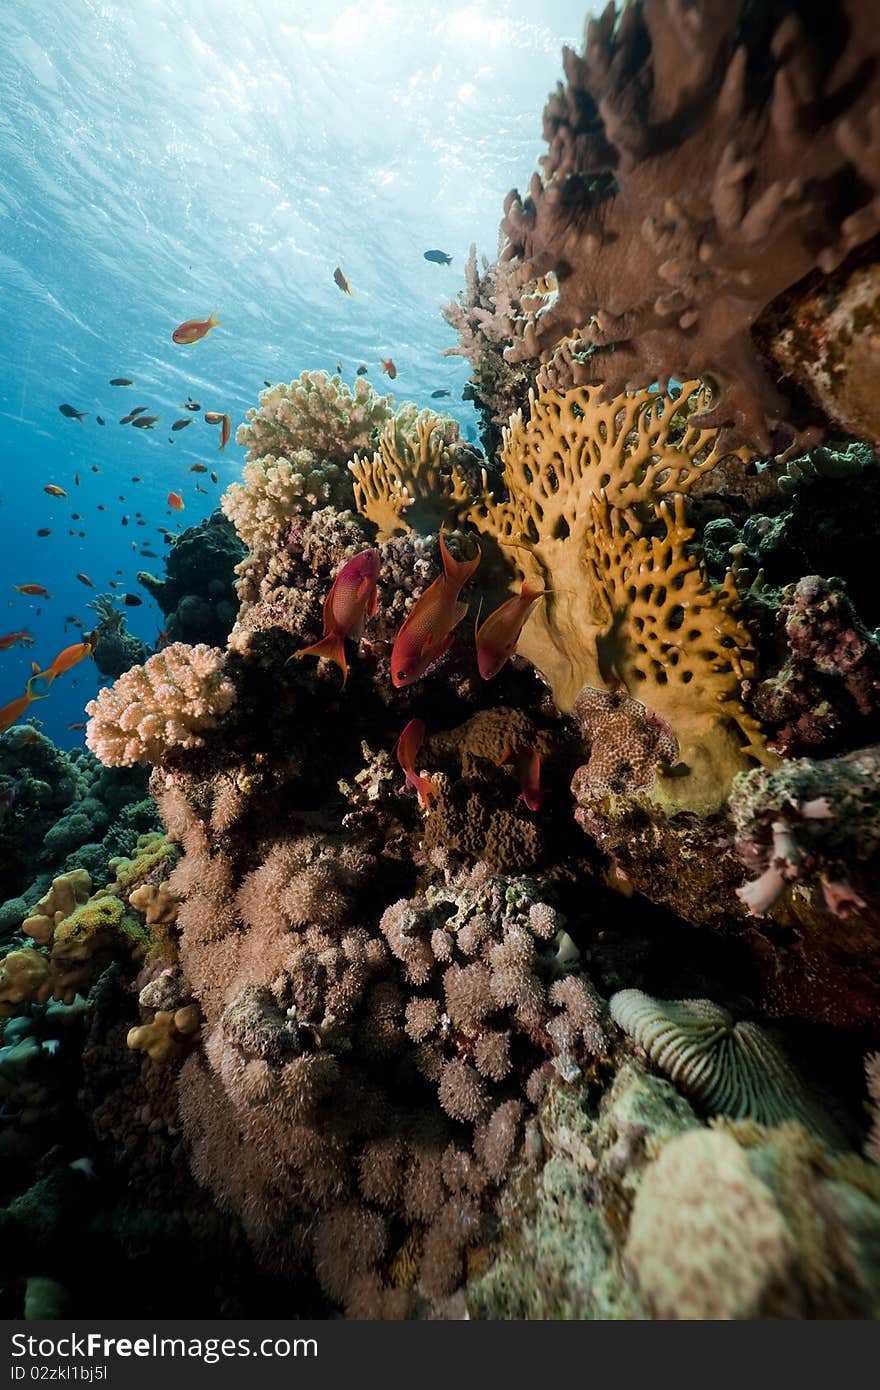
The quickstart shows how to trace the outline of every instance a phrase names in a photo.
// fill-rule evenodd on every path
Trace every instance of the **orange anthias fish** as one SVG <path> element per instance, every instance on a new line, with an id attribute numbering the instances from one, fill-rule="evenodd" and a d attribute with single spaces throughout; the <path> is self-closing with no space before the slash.
<path id="1" fill-rule="evenodd" d="M 44 491 L 51 496 L 67 498 L 68 494 L 64 489 L 58 485 L 54 484 L 49 484 L 44 486 Z"/>
<path id="2" fill-rule="evenodd" d="M 37 696 L 32 693 L 31 685 L 35 677 L 31 677 L 27 683 L 25 693 L 21 696 L 10 702 L 0 709 L 0 732 L 4 732 L 15 723 L 34 700 L 45 698 L 45 696 Z"/>
<path id="3" fill-rule="evenodd" d="M 219 447 L 219 452 L 224 449 L 230 437 L 231 431 L 231 423 L 230 416 L 225 413 L 206 411 L 204 415 L 205 422 L 212 425 L 221 424 L 221 441 Z"/>
<path id="4" fill-rule="evenodd" d="M 344 564 L 336 576 L 324 604 L 323 613 L 323 636 L 320 641 L 296 652 L 290 659 L 313 655 L 334 662 L 342 672 L 344 685 L 348 672 L 344 645 L 346 639 L 360 640 L 365 620 L 375 614 L 378 603 L 377 581 L 381 560 L 379 550 L 371 548 L 357 554 Z"/>
<path id="5" fill-rule="evenodd" d="M 186 321 L 180 324 L 172 333 L 172 342 L 183 345 L 190 345 L 206 336 L 219 322 L 216 318 L 216 310 L 206 319 L 195 319 Z"/>
<path id="6" fill-rule="evenodd" d="M 406 782 L 416 789 L 421 805 L 426 811 L 430 810 L 431 799 L 437 795 L 437 789 L 430 778 L 419 775 L 415 768 L 415 761 L 424 739 L 425 727 L 423 720 L 414 718 L 406 725 L 397 743 L 396 754 L 398 762 L 405 774 Z"/>
<path id="7" fill-rule="evenodd" d="M 543 803 L 543 792 L 540 781 L 541 767 L 540 756 L 534 748 L 521 747 L 507 753 L 501 762 L 512 764 L 520 786 L 519 799 L 532 811 L 538 811 Z"/>
<path id="8" fill-rule="evenodd" d="M 475 628 L 475 635 L 478 670 L 485 681 L 495 677 L 514 652 L 524 625 L 534 606 L 549 591 L 532 589 L 524 581 L 519 595 L 505 601 L 488 616 L 483 623 Z"/>
<path id="9" fill-rule="evenodd" d="M 34 639 L 26 628 L 9 633 L 0 638 L 0 651 L 8 650 L 17 644 L 32 646 Z"/>
<path id="10" fill-rule="evenodd" d="M 60 675 L 67 671 L 92 654 L 97 643 L 98 629 L 81 642 L 67 647 L 57 654 L 48 668 L 39 672 L 37 676 L 31 679 L 40 678 L 46 680 L 49 685 Z"/>
<path id="11" fill-rule="evenodd" d="M 388 375 L 391 380 L 395 379 L 397 375 L 397 369 L 393 359 L 389 358 L 390 359 L 380 359 L 382 371 Z"/>
<path id="12" fill-rule="evenodd" d="M 419 679 L 451 646 L 453 630 L 466 614 L 467 604 L 458 600 L 460 591 L 479 566 L 482 557 L 479 545 L 473 560 L 459 562 L 450 555 L 441 530 L 439 539 L 444 571 L 419 598 L 401 626 L 394 643 L 391 659 L 391 676 L 393 685 L 398 688 L 404 687 Z"/>
<path id="13" fill-rule="evenodd" d="M 171 491 L 168 495 L 167 500 L 168 506 L 173 510 L 180 511 L 184 509 L 185 505 L 181 494 Z"/>
<path id="14" fill-rule="evenodd" d="M 49 598 L 53 597 L 44 586 L 37 584 L 27 584 L 14 587 L 16 591 L 31 596 L 40 596 Z"/>

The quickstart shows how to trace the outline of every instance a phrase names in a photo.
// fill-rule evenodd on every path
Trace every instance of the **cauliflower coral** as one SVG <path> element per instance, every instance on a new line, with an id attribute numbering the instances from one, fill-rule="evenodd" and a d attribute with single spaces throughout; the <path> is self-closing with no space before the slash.
<path id="1" fill-rule="evenodd" d="M 142 666 L 133 667 L 85 707 L 90 717 L 86 732 L 87 747 L 107 766 L 158 763 L 171 748 L 191 748 L 203 745 L 202 733 L 214 727 L 236 700 L 236 691 L 231 681 L 223 675 L 223 653 L 211 646 L 174 643 L 152 657 Z"/>

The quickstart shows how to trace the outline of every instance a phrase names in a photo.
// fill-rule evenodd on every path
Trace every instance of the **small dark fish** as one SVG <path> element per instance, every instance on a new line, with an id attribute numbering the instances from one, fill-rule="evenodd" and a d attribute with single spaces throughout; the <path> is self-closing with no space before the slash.
<path id="1" fill-rule="evenodd" d="M 123 378 L 115 378 L 110 380 L 109 384 L 113 386 L 122 387 L 130 386 L 134 384 L 131 379 Z"/>
<path id="2" fill-rule="evenodd" d="M 101 416 L 96 416 L 96 421 L 99 426 L 105 426 L 105 421 Z"/>
<path id="3" fill-rule="evenodd" d="M 66 403 L 59 406 L 59 410 L 65 418 L 72 419 L 78 419 L 81 423 L 87 413 L 78 411 L 71 405 Z"/>
<path id="4" fill-rule="evenodd" d="M 147 522 L 143 519 L 139 519 L 136 521 L 136 525 L 141 526 L 146 526 Z"/>
<path id="5" fill-rule="evenodd" d="M 195 491 L 203 494 L 207 495 L 207 490 L 197 483 L 195 486 Z"/>
<path id="6" fill-rule="evenodd" d="M 167 442 L 172 445 L 176 442 L 175 441 L 173 437 L 169 436 Z"/>
<path id="7" fill-rule="evenodd" d="M 78 513 L 71 513 L 71 519 L 78 521 L 83 519 L 82 515 Z"/>
<path id="8" fill-rule="evenodd" d="M 126 593 L 124 597 L 124 604 L 131 607 L 142 606 L 142 599 L 134 594 Z"/>
<path id="9" fill-rule="evenodd" d="M 70 723 L 67 727 L 68 731 L 76 731 L 85 729 L 86 725 L 85 721 L 84 721 Z"/>
<path id="10" fill-rule="evenodd" d="M 140 551 L 141 556 L 149 558 L 158 558 L 157 554 L 150 549 L 142 548 Z"/>
<path id="11" fill-rule="evenodd" d="M 97 510 L 102 511 L 106 511 L 106 506 L 103 504 L 97 504 Z"/>
<path id="12" fill-rule="evenodd" d="M 92 588 L 96 586 L 94 584 L 90 577 L 82 572 L 78 572 L 75 577 L 82 583 L 88 587 Z"/>
<path id="13" fill-rule="evenodd" d="M 451 396 L 451 390 L 439 389 L 430 393 L 432 398 L 437 399 Z"/>
<path id="14" fill-rule="evenodd" d="M 333 273 L 333 280 L 340 289 L 350 297 L 354 297 L 350 283 L 341 268 L 337 266 Z"/>
<path id="15" fill-rule="evenodd" d="M 152 417 L 144 415 L 132 421 L 133 427 L 145 429 L 153 429 L 156 423 L 159 421 L 160 417 Z"/>
<path id="16" fill-rule="evenodd" d="M 366 365 L 362 364 L 357 367 L 356 373 L 359 377 L 367 374 L 368 369 Z"/>
<path id="17" fill-rule="evenodd" d="M 449 265 L 452 261 L 453 257 L 440 250 L 434 248 L 423 253 L 425 259 L 432 263 Z"/>
<path id="18" fill-rule="evenodd" d="M 130 418 L 133 418 L 146 412 L 148 408 L 147 406 L 140 406 L 133 409 L 130 413 Z"/>
<path id="19" fill-rule="evenodd" d="M 39 528 L 36 533 L 38 537 L 46 537 L 51 536 L 52 532 L 50 528 Z"/>
<path id="20" fill-rule="evenodd" d="M 341 361 L 337 361 L 336 368 L 336 372 L 341 375 L 343 369 L 343 365 Z"/>
<path id="21" fill-rule="evenodd" d="M 140 483 L 142 480 L 140 476 L 132 476 L 131 482 L 135 484 Z"/>
<path id="22" fill-rule="evenodd" d="M 206 466 L 200 463 L 195 463 L 187 470 L 192 473 L 204 473 L 208 471 Z"/>
<path id="23" fill-rule="evenodd" d="M 190 399 L 180 408 L 183 408 L 195 412 L 201 410 L 200 403 L 193 401 Z"/>
<path id="24" fill-rule="evenodd" d="M 216 472 L 212 470 L 210 476 L 212 483 L 217 484 L 219 480 Z"/>
<path id="25" fill-rule="evenodd" d="M 91 471 L 95 473 L 101 472 L 100 466 L 96 465 L 91 465 Z"/>
<path id="26" fill-rule="evenodd" d="M 85 538 L 87 533 L 84 531 L 78 531 L 77 534 L 80 538 Z"/>
<path id="27" fill-rule="evenodd" d="M 118 589 L 122 587 L 120 582 L 115 580 L 108 581 L 110 586 L 114 589 Z"/>
<path id="28" fill-rule="evenodd" d="M 76 472 L 74 478 L 74 482 L 77 487 L 80 485 L 80 476 L 78 472 Z"/>
<path id="29" fill-rule="evenodd" d="M 74 536 L 76 535 L 76 531 L 72 529 L 68 529 L 68 535 L 70 536 Z"/>
<path id="30" fill-rule="evenodd" d="M 121 525 L 124 527 L 129 524 L 129 516 L 123 515 L 121 519 Z"/>
<path id="31" fill-rule="evenodd" d="M 272 384 L 269 380 L 264 380 L 264 386 L 268 388 L 271 388 Z"/>
<path id="32" fill-rule="evenodd" d="M 172 431 L 176 432 L 189 426 L 193 422 L 188 419 L 179 419 L 174 421 L 171 427 Z"/>

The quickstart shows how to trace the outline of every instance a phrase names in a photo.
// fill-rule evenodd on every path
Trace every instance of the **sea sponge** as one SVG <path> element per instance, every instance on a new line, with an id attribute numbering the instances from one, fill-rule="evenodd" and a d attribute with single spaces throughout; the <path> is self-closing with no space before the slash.
<path id="1" fill-rule="evenodd" d="M 544 673 L 560 710 L 570 710 L 582 688 L 623 689 L 667 722 L 679 743 L 683 776 L 658 784 L 652 795 L 688 809 L 706 811 L 721 805 L 736 770 L 771 761 L 757 723 L 741 703 L 741 681 L 755 673 L 752 637 L 742 620 L 732 576 L 718 589 L 710 583 L 691 544 L 696 531 L 687 522 L 684 495 L 727 457 L 716 430 L 698 427 L 692 416 L 708 398 L 705 386 L 690 380 L 677 393 L 643 389 L 602 403 L 597 390 L 585 387 L 562 394 L 544 388 L 531 394 L 528 420 L 518 413 L 503 436 L 504 500 L 486 494 L 468 511 L 469 522 L 497 543 L 529 585 L 550 590 L 523 630 L 517 651 Z"/>
<path id="2" fill-rule="evenodd" d="M 132 668 L 85 706 L 90 717 L 85 737 L 89 749 L 107 766 L 158 763 L 171 749 L 201 747 L 206 740 L 201 736 L 216 725 L 237 699 L 234 685 L 223 673 L 224 655 L 217 649 L 201 644 L 192 647 L 176 642 L 149 658 L 143 666 Z"/>
<path id="3" fill-rule="evenodd" d="M 40 945 L 51 944 L 56 926 L 89 900 L 92 885 L 89 873 L 82 867 L 58 876 L 53 880 L 48 893 L 38 901 L 32 913 L 22 922 L 22 933 L 31 937 Z"/>

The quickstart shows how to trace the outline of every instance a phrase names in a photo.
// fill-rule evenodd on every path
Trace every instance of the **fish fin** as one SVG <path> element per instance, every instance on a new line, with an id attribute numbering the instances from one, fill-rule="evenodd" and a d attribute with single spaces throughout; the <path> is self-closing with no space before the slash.
<path id="1" fill-rule="evenodd" d="M 474 632 L 475 643 L 479 643 L 479 634 L 480 628 L 479 623 L 483 600 L 483 596 L 481 595 L 479 600 L 477 612 L 475 619 Z"/>
<path id="2" fill-rule="evenodd" d="M 433 781 L 430 777 L 424 777 L 414 773 L 414 784 L 416 788 L 421 805 L 425 811 L 430 812 L 432 798 L 436 798 L 438 794 L 437 788 Z"/>
<path id="3" fill-rule="evenodd" d="M 458 561 L 450 553 L 446 545 L 442 527 L 439 534 L 440 547 L 445 579 L 449 584 L 460 590 L 477 569 L 481 560 L 481 548 L 477 542 L 476 553 L 470 561 Z"/>
<path id="4" fill-rule="evenodd" d="M 55 678 L 55 675 L 48 670 L 37 672 L 26 682 L 26 691 L 29 701 L 33 701 L 46 698 L 48 694 L 48 690 L 42 695 L 35 695 L 32 691 L 31 687 L 34 682 L 40 679 L 46 679 L 50 687 Z"/>
<path id="5" fill-rule="evenodd" d="M 343 685 L 347 679 L 348 671 L 344 648 L 344 641 L 338 633 L 331 633 L 326 635 L 319 641 L 294 653 L 287 661 L 309 655 L 313 655 L 336 664 L 343 674 Z"/>
<path id="6" fill-rule="evenodd" d="M 216 317 L 218 310 L 216 309 L 211 312 L 207 321 L 209 326 L 213 327 L 215 326 L 219 326 L 220 322 Z"/>
<path id="7" fill-rule="evenodd" d="M 463 601 L 458 601 L 453 606 L 453 611 L 455 615 L 452 627 L 457 626 L 467 614 L 469 605 Z M 450 636 L 450 642 L 452 640 Z"/>

